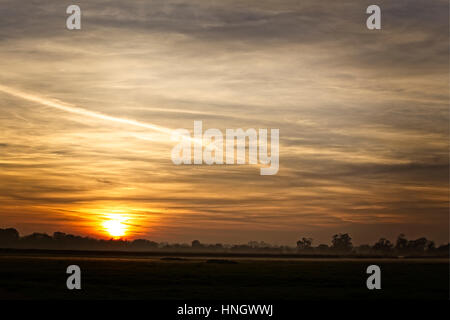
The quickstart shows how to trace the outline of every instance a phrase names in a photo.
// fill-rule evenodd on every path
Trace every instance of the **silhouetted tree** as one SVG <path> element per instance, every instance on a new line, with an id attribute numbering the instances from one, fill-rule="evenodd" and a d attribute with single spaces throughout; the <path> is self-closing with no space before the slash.
<path id="1" fill-rule="evenodd" d="M 404 234 L 400 234 L 397 239 L 396 242 L 395 249 L 401 252 L 402 251 L 406 250 L 406 249 L 408 245 L 408 241 L 405 236 Z"/>
<path id="2" fill-rule="evenodd" d="M 419 238 L 415 240 L 407 240 L 404 234 L 400 234 L 397 240 L 395 248 L 398 252 L 403 253 L 416 253 L 416 254 L 428 252 L 432 252 L 436 250 L 435 243 L 431 241 L 424 237 Z"/>
<path id="3" fill-rule="evenodd" d="M 436 249 L 435 242 L 433 241 L 429 241 L 427 245 L 427 251 L 434 251 Z"/>
<path id="4" fill-rule="evenodd" d="M 201 248 L 202 246 L 202 245 L 199 240 L 193 240 L 192 243 L 192 248 Z"/>
<path id="5" fill-rule="evenodd" d="M 97 239 L 58 232 L 54 232 L 52 236 L 44 233 L 35 233 L 21 237 L 15 229 L 0 229 L 0 248 L 20 248 L 86 250 L 139 250 L 160 251 L 169 250 L 173 251 L 192 250 L 198 250 L 204 252 L 210 251 L 235 252 L 242 252 L 275 253 L 279 254 L 296 252 L 294 247 L 271 245 L 261 241 L 251 241 L 247 244 L 202 244 L 199 240 L 195 240 L 190 244 L 170 244 L 166 242 L 159 243 L 144 239 L 138 239 L 131 241 L 124 239 L 111 239 L 107 240 Z M 396 251 L 408 254 L 423 254 L 441 256 L 449 256 L 449 244 L 442 245 L 437 248 L 434 242 L 423 237 L 409 242 L 402 233 L 396 240 Z M 297 250 L 308 250 L 319 253 L 349 253 L 353 248 L 351 238 L 347 233 L 334 235 L 332 241 L 332 248 L 323 243 L 313 249 L 311 238 L 303 238 L 297 242 Z M 382 238 L 372 246 L 362 245 L 354 249 L 356 253 L 387 252 L 393 250 L 393 245 L 389 240 Z"/>
<path id="6" fill-rule="evenodd" d="M 333 235 L 332 242 L 332 249 L 341 252 L 348 252 L 352 250 L 353 246 L 351 241 L 352 239 L 349 234 L 345 233 L 346 234 L 339 234 Z"/>
<path id="7" fill-rule="evenodd" d="M 303 237 L 301 240 L 297 241 L 297 248 L 301 250 L 308 250 L 312 248 L 312 244 L 313 240 L 312 238 L 307 238 Z"/>
<path id="8" fill-rule="evenodd" d="M 133 241 L 132 241 L 130 245 L 131 248 L 143 250 L 148 249 L 156 248 L 158 247 L 158 243 L 145 239 L 137 239 Z"/>
<path id="9" fill-rule="evenodd" d="M 0 244 L 4 246 L 8 246 L 16 244 L 19 240 L 19 234 L 17 230 L 12 228 L 8 228 L 4 229 L 0 229 Z"/>
<path id="10" fill-rule="evenodd" d="M 379 241 L 374 244 L 373 248 L 375 251 L 388 252 L 392 250 L 393 246 L 393 244 L 388 240 L 384 238 L 380 238 Z"/>
<path id="11" fill-rule="evenodd" d="M 33 233 L 30 235 L 28 235 L 21 238 L 21 242 L 25 247 L 34 248 L 32 247 L 41 248 L 47 248 L 51 247 L 53 242 L 53 238 L 47 234 L 45 233 Z"/>
<path id="12" fill-rule="evenodd" d="M 53 239 L 56 240 L 60 241 L 63 240 L 67 240 L 67 236 L 69 236 L 65 233 L 61 232 L 54 232 L 53 235 Z"/>
<path id="13" fill-rule="evenodd" d="M 422 237 L 415 240 L 412 240 L 408 241 L 407 247 L 409 250 L 410 251 L 419 253 L 420 252 L 424 252 L 429 242 L 425 237 Z"/>
<path id="14" fill-rule="evenodd" d="M 3 229 L 0 228 L 0 240 L 13 241 L 18 240 L 19 238 L 19 234 L 17 230 L 13 228 L 9 228 Z"/>

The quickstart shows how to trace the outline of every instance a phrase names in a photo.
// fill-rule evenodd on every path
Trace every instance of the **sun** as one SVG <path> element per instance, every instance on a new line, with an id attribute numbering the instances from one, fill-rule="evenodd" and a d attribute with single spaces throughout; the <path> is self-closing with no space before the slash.
<path id="1" fill-rule="evenodd" d="M 120 216 L 112 216 L 111 215 L 110 220 L 104 221 L 102 225 L 103 225 L 104 229 L 113 237 L 121 237 L 125 235 L 127 230 L 127 226 L 122 222 L 124 222 L 124 218 Z"/>

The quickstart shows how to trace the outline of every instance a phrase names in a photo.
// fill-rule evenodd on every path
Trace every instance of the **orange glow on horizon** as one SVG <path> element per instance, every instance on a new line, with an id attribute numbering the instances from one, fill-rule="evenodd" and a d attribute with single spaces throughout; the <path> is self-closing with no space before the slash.
<path id="1" fill-rule="evenodd" d="M 105 202 L 103 203 L 96 203 L 91 206 L 86 206 L 81 208 L 71 209 L 75 212 L 74 216 L 83 218 L 79 223 L 79 233 L 91 236 L 95 238 L 108 239 L 112 238 L 116 239 L 123 238 L 130 240 L 141 237 L 145 238 L 155 225 L 158 225 L 160 212 L 159 208 L 149 208 L 141 206 L 138 207 L 125 204 L 126 203 L 114 204 Z"/>
<path id="2" fill-rule="evenodd" d="M 126 222 L 127 218 L 119 214 L 112 214 L 107 216 L 110 218 L 102 223 L 103 228 L 108 234 L 114 238 L 117 238 L 125 236 L 127 234 L 128 228 L 125 222 Z"/>

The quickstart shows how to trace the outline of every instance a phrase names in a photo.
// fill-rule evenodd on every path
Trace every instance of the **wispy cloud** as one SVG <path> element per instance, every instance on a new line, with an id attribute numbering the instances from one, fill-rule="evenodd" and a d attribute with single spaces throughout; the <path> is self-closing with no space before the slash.
<path id="1" fill-rule="evenodd" d="M 95 234 L 99 216 L 112 210 L 127 210 L 136 216 L 136 234 L 161 240 L 186 241 L 192 240 L 237 242 L 258 239 L 292 244 L 299 235 L 311 236 L 319 241 L 327 241 L 331 232 L 351 231 L 356 242 L 371 241 L 380 236 L 393 237 L 402 231 L 412 237 L 424 234 L 439 241 L 448 241 L 448 0 L 380 1 L 384 28 L 378 33 L 365 28 L 365 8 L 371 3 L 351 0 L 318 2 L 313 0 L 185 1 L 78 1 L 83 13 L 82 31 L 76 32 L 65 30 L 65 4 L 55 0 L 22 3 L 19 7 L 11 0 L 1 0 L 0 25 L 0 168 L 0 216 L 3 224 L 19 227 L 26 232 L 64 230 Z M 204 128 L 280 128 L 280 172 L 275 176 L 262 178 L 255 169 L 247 166 L 174 166 L 170 159 L 170 134 L 174 128 L 192 128 L 193 120 L 203 120 Z"/>

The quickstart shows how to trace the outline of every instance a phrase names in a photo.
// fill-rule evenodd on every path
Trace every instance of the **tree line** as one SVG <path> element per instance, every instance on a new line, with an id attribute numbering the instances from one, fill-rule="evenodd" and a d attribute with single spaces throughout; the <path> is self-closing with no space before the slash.
<path id="1" fill-rule="evenodd" d="M 305 252 L 333 252 L 348 253 L 371 254 L 396 255 L 411 254 L 446 255 L 449 255 L 449 244 L 447 244 L 436 246 L 435 242 L 424 237 L 412 240 L 408 240 L 404 234 L 400 234 L 394 243 L 385 238 L 381 238 L 372 245 L 364 244 L 357 246 L 353 246 L 351 236 L 347 233 L 342 233 L 333 235 L 331 245 L 321 244 L 315 247 L 312 247 L 313 239 L 304 237 L 297 242 L 297 250 Z"/>
<path id="2" fill-rule="evenodd" d="M 190 252 L 269 253 L 277 254 L 332 255 L 372 255 L 385 256 L 414 255 L 449 256 L 449 244 L 436 246 L 434 242 L 423 237 L 413 240 L 408 240 L 404 234 L 400 234 L 394 243 L 387 239 L 382 238 L 372 245 L 365 244 L 353 247 L 351 236 L 347 233 L 332 235 L 331 244 L 320 244 L 313 247 L 313 239 L 304 237 L 297 241 L 296 247 L 272 245 L 262 241 L 251 241 L 246 244 L 208 244 L 202 243 L 198 240 L 194 240 L 190 244 L 184 243 L 178 243 L 170 244 L 166 242 L 157 242 L 145 239 L 138 239 L 131 241 L 124 239 L 111 239 L 107 240 L 56 232 L 51 235 L 36 232 L 29 235 L 20 236 L 18 231 L 13 228 L 0 229 L 0 248 L 74 250 L 106 250 L 129 251 L 159 251 Z"/>

